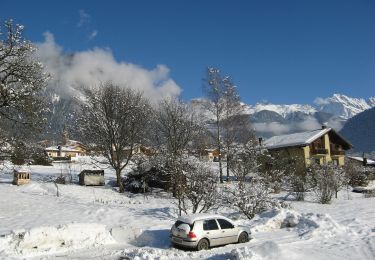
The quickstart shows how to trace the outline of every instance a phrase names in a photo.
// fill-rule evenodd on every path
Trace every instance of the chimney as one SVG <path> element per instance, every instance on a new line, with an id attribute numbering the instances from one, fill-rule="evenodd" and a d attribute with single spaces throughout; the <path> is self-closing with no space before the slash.
<path id="1" fill-rule="evenodd" d="M 262 146 L 262 143 L 263 139 L 264 138 L 260 137 L 258 139 L 259 146 Z"/>
<path id="2" fill-rule="evenodd" d="M 367 166 L 367 157 L 366 159 L 365 154 L 364 152 L 362 157 L 363 159 L 363 166 Z"/>
<path id="3" fill-rule="evenodd" d="M 62 151 L 62 146 L 60 145 L 58 145 L 57 149 L 58 147 L 58 157 L 61 157 Z"/>
<path id="4" fill-rule="evenodd" d="M 326 125 L 322 125 L 322 129 L 326 129 L 328 127 Z"/>

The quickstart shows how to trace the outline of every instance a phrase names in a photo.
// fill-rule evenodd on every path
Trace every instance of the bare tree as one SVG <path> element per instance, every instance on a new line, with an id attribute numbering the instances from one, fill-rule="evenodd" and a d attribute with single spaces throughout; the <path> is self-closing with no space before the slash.
<path id="1" fill-rule="evenodd" d="M 38 116 L 43 108 L 43 104 L 41 94 L 47 84 L 48 76 L 44 73 L 42 64 L 38 61 L 34 55 L 36 49 L 31 42 L 23 38 L 23 26 L 18 24 L 14 25 L 12 20 L 7 20 L 0 28 L 0 120 L 2 123 L 0 126 L 0 143 L 10 143 L 15 140 L 10 136 L 15 132 L 14 129 L 18 130 L 18 140 L 21 136 L 21 132 L 25 135 L 27 134 L 23 130 L 29 130 L 31 127 L 36 128 L 44 121 Z"/>
<path id="2" fill-rule="evenodd" d="M 154 138 L 159 149 L 157 156 L 163 155 L 164 161 L 162 167 L 169 171 L 172 185 L 173 196 L 178 198 L 180 205 L 181 193 L 180 189 L 185 180 L 183 177 L 183 166 L 188 155 L 188 147 L 192 148 L 194 142 L 201 128 L 195 113 L 191 108 L 191 107 L 176 99 L 165 99 L 159 103 L 155 118 Z"/>
<path id="3" fill-rule="evenodd" d="M 207 74 L 204 80 L 204 90 L 210 102 L 207 105 L 207 109 L 211 112 L 214 117 L 215 125 L 215 143 L 219 153 L 218 158 L 219 166 L 220 182 L 223 183 L 222 155 L 221 128 L 221 123 L 223 119 L 225 110 L 225 105 L 223 97 L 224 93 L 224 87 L 222 77 L 218 68 L 209 67 L 207 70 Z"/>
<path id="4" fill-rule="evenodd" d="M 164 149 L 168 155 L 177 157 L 186 152 L 188 147 L 192 145 L 192 142 L 200 127 L 198 123 L 198 119 L 194 111 L 186 104 L 176 99 L 165 99 L 160 102 L 156 114 L 155 138 L 161 149 Z"/>
<path id="5" fill-rule="evenodd" d="M 85 100 L 81 108 L 81 113 L 78 122 L 83 140 L 85 140 L 91 151 L 103 154 L 116 173 L 118 187 L 120 193 L 124 192 L 124 187 L 121 178 L 121 174 L 123 170 L 129 163 L 133 155 L 133 150 L 137 144 L 142 144 L 145 140 L 151 109 L 148 100 L 145 99 L 141 93 L 129 88 L 125 88 L 108 82 L 103 84 L 98 88 L 83 88 L 83 92 Z"/>
<path id="6" fill-rule="evenodd" d="M 215 141 L 219 154 L 218 158 L 220 175 L 220 182 L 223 182 L 222 152 L 226 152 L 227 168 L 226 170 L 227 180 L 229 180 L 230 166 L 231 165 L 230 161 L 233 155 L 233 151 L 238 143 L 246 144 L 251 139 L 255 136 L 249 120 L 248 116 L 244 116 L 244 109 L 240 101 L 240 96 L 230 76 L 222 76 L 219 69 L 211 67 L 207 69 L 207 74 L 204 80 L 204 90 L 209 101 L 206 106 L 208 110 L 213 116 L 215 124 Z"/>

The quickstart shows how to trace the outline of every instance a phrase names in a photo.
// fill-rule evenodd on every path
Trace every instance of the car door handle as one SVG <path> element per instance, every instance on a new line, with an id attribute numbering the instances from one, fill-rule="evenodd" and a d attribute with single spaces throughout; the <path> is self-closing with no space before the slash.
<path id="1" fill-rule="evenodd" d="M 225 233 L 225 231 L 222 231 L 222 233 Z"/>
<path id="2" fill-rule="evenodd" d="M 205 233 L 208 234 L 210 234 L 210 232 Z"/>

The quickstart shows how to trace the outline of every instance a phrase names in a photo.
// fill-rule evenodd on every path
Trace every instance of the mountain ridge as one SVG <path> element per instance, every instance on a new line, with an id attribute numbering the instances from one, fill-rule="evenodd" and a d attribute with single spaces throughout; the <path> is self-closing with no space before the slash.
<path id="1" fill-rule="evenodd" d="M 253 126 L 258 136 L 266 137 L 270 137 L 275 135 L 286 134 L 295 132 L 311 130 L 320 128 L 323 124 L 333 128 L 339 131 L 344 125 L 347 120 L 358 114 L 375 106 L 375 97 L 371 97 L 367 99 L 361 98 L 354 98 L 341 94 L 334 93 L 331 97 L 314 99 L 315 105 L 307 104 L 276 104 L 260 102 L 253 105 L 242 103 L 244 114 L 249 116 L 249 119 Z M 192 105 L 202 111 L 207 120 L 212 122 L 213 117 L 203 109 L 207 100 L 203 98 L 191 100 Z"/>

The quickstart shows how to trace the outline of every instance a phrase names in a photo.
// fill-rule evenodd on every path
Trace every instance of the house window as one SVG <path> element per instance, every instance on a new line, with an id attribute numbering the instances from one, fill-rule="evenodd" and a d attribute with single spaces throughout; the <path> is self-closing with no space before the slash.
<path id="1" fill-rule="evenodd" d="M 333 165 L 337 165 L 335 166 L 339 165 L 339 163 L 337 159 L 334 159 L 333 161 L 332 159 Z"/>
<path id="2" fill-rule="evenodd" d="M 312 159 L 313 163 L 320 164 L 320 159 L 318 158 L 314 158 Z"/>

